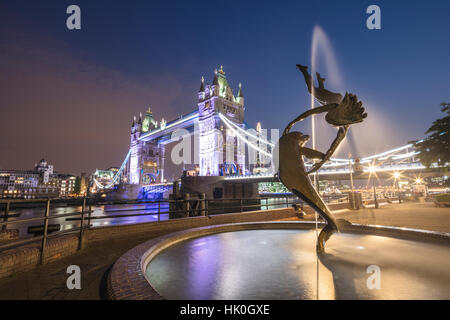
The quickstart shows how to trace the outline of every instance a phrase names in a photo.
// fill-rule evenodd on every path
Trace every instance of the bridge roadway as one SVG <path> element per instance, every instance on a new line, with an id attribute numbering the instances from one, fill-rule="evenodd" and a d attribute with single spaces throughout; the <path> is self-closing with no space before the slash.
<path id="1" fill-rule="evenodd" d="M 409 151 L 414 149 L 414 144 L 409 144 L 404 146 L 360 159 L 360 164 L 364 166 L 364 173 L 360 174 L 354 174 L 352 179 L 359 180 L 366 180 L 370 177 L 369 169 L 372 163 L 376 162 L 375 175 L 378 179 L 388 179 L 393 177 L 394 172 L 398 172 L 405 178 L 414 179 L 442 175 L 440 168 L 427 169 L 414 157 L 419 153 L 416 151 Z M 184 129 L 192 135 L 198 130 L 196 123 L 199 121 L 199 113 L 197 109 L 192 112 L 184 115 L 165 124 L 164 126 L 151 131 L 139 137 L 139 141 L 155 141 L 159 144 L 165 145 L 175 141 L 172 137 L 173 132 L 179 129 Z M 350 171 L 348 166 L 351 161 L 354 165 L 356 160 L 332 158 L 322 168 L 318 173 L 321 180 L 349 180 Z M 248 146 L 261 151 L 244 137 L 251 134 L 230 122 L 224 115 L 218 114 L 230 130 L 237 130 L 237 136 L 245 142 Z M 225 179 L 234 182 L 241 182 L 251 180 L 257 182 L 275 182 L 279 180 L 275 177 L 269 176 L 242 176 L 240 177 L 226 177 Z M 114 182 L 121 175 L 124 167 L 128 160 L 129 152 L 122 165 L 113 180 Z M 273 143 L 264 139 L 253 136 L 258 139 L 260 143 L 273 147 Z M 251 127 L 246 124 L 247 129 Z"/>
<path id="2" fill-rule="evenodd" d="M 410 168 L 402 170 L 399 170 L 402 179 L 416 180 L 419 177 L 423 179 L 424 178 L 442 175 L 442 171 L 438 168 L 424 169 L 420 167 L 415 168 Z M 278 177 L 270 175 L 251 175 L 249 176 L 228 176 L 224 178 L 226 181 L 238 183 L 245 182 L 279 182 Z M 319 180 L 350 180 L 350 173 L 348 169 L 342 169 L 339 171 L 319 171 Z M 393 179 L 393 173 L 398 170 L 391 169 L 384 171 L 376 171 L 376 178 L 381 179 Z M 367 171 L 359 174 L 353 174 L 353 180 L 368 180 L 371 175 L 371 173 Z"/>
<path id="3" fill-rule="evenodd" d="M 186 130 L 191 134 L 193 134 L 195 129 L 195 124 L 198 120 L 199 115 L 197 110 L 179 117 L 178 119 L 171 121 L 166 124 L 164 128 L 159 128 L 139 137 L 139 141 L 150 141 L 157 140 L 158 143 L 163 144 L 167 144 L 172 142 L 172 134 L 175 130 L 180 129 Z"/>
<path id="4" fill-rule="evenodd" d="M 408 168 L 408 170 L 399 171 L 402 179 L 416 180 L 419 177 L 423 179 L 424 178 L 443 175 L 439 168 L 424 168 L 418 167 L 416 168 Z M 223 179 L 230 183 L 255 182 L 255 183 L 264 182 L 281 182 L 277 176 L 269 175 L 248 175 L 246 176 L 225 176 Z M 326 171 L 319 171 L 319 180 L 350 180 L 350 174 L 348 168 L 342 169 L 341 167 L 341 172 L 337 171 L 330 173 Z M 376 171 L 376 179 L 393 179 L 393 174 L 394 170 L 390 169 L 385 171 Z M 171 189 L 172 183 L 168 182 L 168 183 L 149 185 L 143 185 L 148 191 L 159 188 L 166 188 Z M 371 173 L 367 171 L 359 174 L 353 174 L 353 180 L 369 180 Z"/>

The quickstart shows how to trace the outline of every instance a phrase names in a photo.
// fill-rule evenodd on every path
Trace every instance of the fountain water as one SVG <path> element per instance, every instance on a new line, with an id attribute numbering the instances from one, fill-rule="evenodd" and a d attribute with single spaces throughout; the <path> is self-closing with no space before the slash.
<path id="1" fill-rule="evenodd" d="M 352 224 L 336 221 L 311 183 L 303 163 L 303 156 L 322 159 L 316 166 L 315 171 L 336 151 L 350 125 L 363 121 L 366 115 L 356 96 L 350 95 L 343 97 L 322 88 L 318 84 L 316 100 L 326 105 L 304 112 L 287 126 L 278 144 L 280 152 L 279 179 L 292 191 L 306 202 L 326 219 L 327 224 L 318 237 L 318 223 L 301 222 L 270 222 L 236 223 L 203 227 L 181 231 L 148 241 L 129 251 L 116 262 L 109 276 L 109 294 L 116 299 L 129 299 L 131 289 L 132 295 L 152 299 L 387 299 L 447 299 L 450 295 L 449 283 L 450 275 L 450 234 L 401 228 Z M 339 127 L 338 135 L 325 155 L 314 149 L 317 142 L 314 132 L 312 149 L 304 147 L 309 137 L 299 132 L 288 132 L 296 123 L 315 113 L 327 113 L 325 118 L 328 123 Z M 331 86 L 343 86 L 330 44 L 323 30 L 317 26 L 313 30 L 312 52 L 312 75 L 317 70 L 319 53 L 324 55 Z M 383 270 L 382 283 L 374 291 L 368 280 L 368 265 Z M 314 87 L 306 67 L 297 65 L 304 75 L 308 88 Z M 341 232 L 333 236 L 327 244 L 327 252 L 323 251 L 325 243 L 338 228 Z M 314 90 L 311 94 L 311 108 L 314 108 Z M 314 239 L 319 239 L 320 248 L 314 244 Z M 337 92 L 345 92 L 341 87 Z M 316 127 L 313 119 L 313 132 Z M 312 277 L 316 269 L 316 278 Z M 321 131 L 321 136 L 328 135 Z"/>
<path id="2" fill-rule="evenodd" d="M 379 151 L 396 147 L 396 144 L 392 144 L 386 145 L 386 141 L 390 141 L 394 137 L 398 136 L 399 131 L 407 132 L 407 128 L 398 129 L 402 124 L 394 121 L 388 114 L 382 112 L 378 98 L 374 101 L 364 95 L 364 104 L 366 109 L 370 109 L 370 117 L 365 120 L 364 127 L 358 126 L 350 127 L 346 137 L 335 153 L 335 157 L 347 157 L 349 152 L 355 157 L 366 154 L 370 152 L 379 152 L 372 149 L 377 147 Z M 333 91 L 343 93 L 348 89 L 347 85 L 338 63 L 332 43 L 321 26 L 317 25 L 313 29 L 312 33 L 311 50 L 311 75 L 314 76 L 319 69 L 323 72 L 322 76 L 326 79 L 326 86 Z M 312 132 L 311 144 L 313 149 L 317 147 L 319 149 L 324 148 L 327 144 L 329 139 L 336 134 L 336 129 L 329 126 L 323 121 L 315 121 L 324 117 L 318 115 L 313 115 L 311 120 Z M 311 95 L 310 105 L 311 109 L 315 107 L 315 98 Z M 316 132 L 321 132 L 320 136 L 316 135 Z M 370 150 L 367 148 L 370 144 Z"/>
<path id="3" fill-rule="evenodd" d="M 326 75 L 326 85 L 334 91 L 344 93 L 344 84 L 331 43 L 323 29 L 320 26 L 316 25 L 313 30 L 312 34 L 311 51 L 311 75 L 314 76 L 318 71 L 318 67 L 320 64 L 320 69 L 326 71 L 322 76 Z M 335 130 L 325 125 L 321 126 L 315 124 L 316 115 L 313 115 L 311 119 L 312 131 L 312 148 L 315 149 L 317 145 L 321 146 L 326 138 L 328 140 L 331 136 L 335 135 Z M 325 133 L 323 141 L 322 140 L 318 140 L 316 136 L 316 129 L 320 128 L 320 131 Z M 312 91 L 310 103 L 311 108 L 315 107 L 314 87 L 312 87 Z"/>
<path id="4" fill-rule="evenodd" d="M 342 84 L 342 82 L 335 58 L 331 44 L 323 29 L 320 26 L 316 25 L 313 30 L 312 36 L 311 53 L 311 73 L 312 75 L 316 74 L 319 57 L 319 50 L 324 54 L 326 69 L 327 67 L 327 75 L 331 73 L 332 78 L 327 80 L 332 84 Z M 312 142 L 312 149 L 316 150 L 316 136 L 315 115 L 312 115 L 311 120 Z M 316 256 L 316 299 L 319 300 L 319 260 Z M 311 103 L 311 109 L 315 109 L 315 103 L 314 86 L 311 86 L 310 105 Z M 317 191 L 319 191 L 318 171 L 313 175 L 314 185 Z M 319 237 L 318 228 L 318 214 L 315 210 L 315 219 L 316 227 L 315 229 L 317 242 Z"/>

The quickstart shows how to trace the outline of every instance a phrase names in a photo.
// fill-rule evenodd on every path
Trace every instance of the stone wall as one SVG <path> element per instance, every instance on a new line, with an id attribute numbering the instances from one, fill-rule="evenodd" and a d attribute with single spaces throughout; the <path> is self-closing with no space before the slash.
<path id="1" fill-rule="evenodd" d="M 144 233 L 149 234 L 149 238 L 153 236 L 159 235 L 181 230 L 212 225 L 244 222 L 263 221 L 272 221 L 297 216 L 292 208 L 282 208 L 276 209 L 256 211 L 252 211 L 241 213 L 231 213 L 216 215 L 185 218 L 162 221 L 155 223 L 147 223 L 124 225 L 104 227 L 86 230 L 85 238 L 88 242 L 108 239 L 111 237 L 119 237 L 131 234 L 137 234 Z"/>
<path id="2" fill-rule="evenodd" d="M 18 239 L 19 237 L 19 230 L 17 229 L 9 229 L 7 230 L 0 230 L 0 243 L 3 242 L 11 240 Z"/>
<path id="3" fill-rule="evenodd" d="M 0 279 L 6 278 L 18 273 L 31 270 L 40 263 L 40 249 L 41 243 L 39 242 L 23 246 L 2 252 L 0 255 Z M 60 258 L 70 255 L 76 252 L 78 248 L 78 237 L 71 235 L 73 236 L 65 236 L 47 240 L 46 252 L 44 260 L 44 263 L 48 263 Z"/>

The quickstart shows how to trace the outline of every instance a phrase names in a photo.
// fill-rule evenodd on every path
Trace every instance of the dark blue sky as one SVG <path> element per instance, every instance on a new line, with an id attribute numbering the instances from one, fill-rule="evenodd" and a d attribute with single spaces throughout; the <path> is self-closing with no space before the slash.
<path id="1" fill-rule="evenodd" d="M 317 24 L 324 30 L 331 44 L 340 75 L 328 74 L 329 69 L 321 58 L 318 67 L 323 76 L 342 81 L 333 90 L 346 90 L 357 94 L 366 106 L 370 118 L 351 133 L 351 151 L 362 156 L 402 145 L 413 139 L 421 138 L 433 120 L 440 116 L 439 103 L 450 100 L 449 25 L 450 1 L 299 1 L 90 1 L 3 1 L 0 5 L 0 83 L 5 91 L 0 99 L 0 134 L 8 139 L 0 141 L 0 167 L 28 168 L 43 155 L 60 170 L 77 173 L 111 165 L 119 165 L 129 144 L 128 132 L 132 117 L 151 105 L 156 117 L 169 119 L 191 111 L 196 107 L 196 95 L 202 74 L 211 83 L 214 68 L 223 65 L 231 86 L 235 87 L 242 81 L 246 102 L 246 121 L 253 126 L 258 120 L 267 128 L 283 128 L 292 119 L 308 107 L 309 99 L 303 79 L 295 67 L 295 63 L 310 64 L 312 31 Z M 71 4 L 80 5 L 82 13 L 82 30 L 70 31 L 65 28 L 66 8 Z M 381 6 L 382 30 L 366 29 L 366 9 L 371 3 Z M 319 145 L 326 147 L 333 131 L 319 125 Z M 301 130 L 310 130 L 307 122 Z M 22 124 L 18 127 L 17 116 Z"/>

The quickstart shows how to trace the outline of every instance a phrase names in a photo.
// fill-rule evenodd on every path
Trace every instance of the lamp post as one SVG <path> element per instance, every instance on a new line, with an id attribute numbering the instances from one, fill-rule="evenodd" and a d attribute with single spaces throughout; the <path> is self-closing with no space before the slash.
<path id="1" fill-rule="evenodd" d="M 91 189 L 93 185 L 93 178 L 92 173 L 89 177 L 87 189 L 86 193 L 86 197 L 89 198 L 91 194 Z"/>
<path id="2" fill-rule="evenodd" d="M 374 183 L 375 181 L 373 180 L 373 186 L 374 200 L 374 204 L 375 208 L 379 208 L 379 205 L 378 204 L 376 190 L 375 183 Z"/>
<path id="3" fill-rule="evenodd" d="M 375 179 L 373 179 L 372 184 L 373 188 L 374 200 L 374 206 L 375 208 L 379 208 L 377 197 L 375 183 Z M 370 180 L 370 176 L 375 175 L 376 167 L 375 168 L 375 164 L 373 161 L 372 165 L 369 166 L 370 175 L 369 178 Z"/>
<path id="4" fill-rule="evenodd" d="M 355 197 L 354 192 L 353 175 L 351 161 L 352 154 L 350 153 L 348 154 L 349 160 L 349 167 L 350 175 L 351 189 L 352 207 L 353 209 L 357 209 L 355 207 Z"/>

